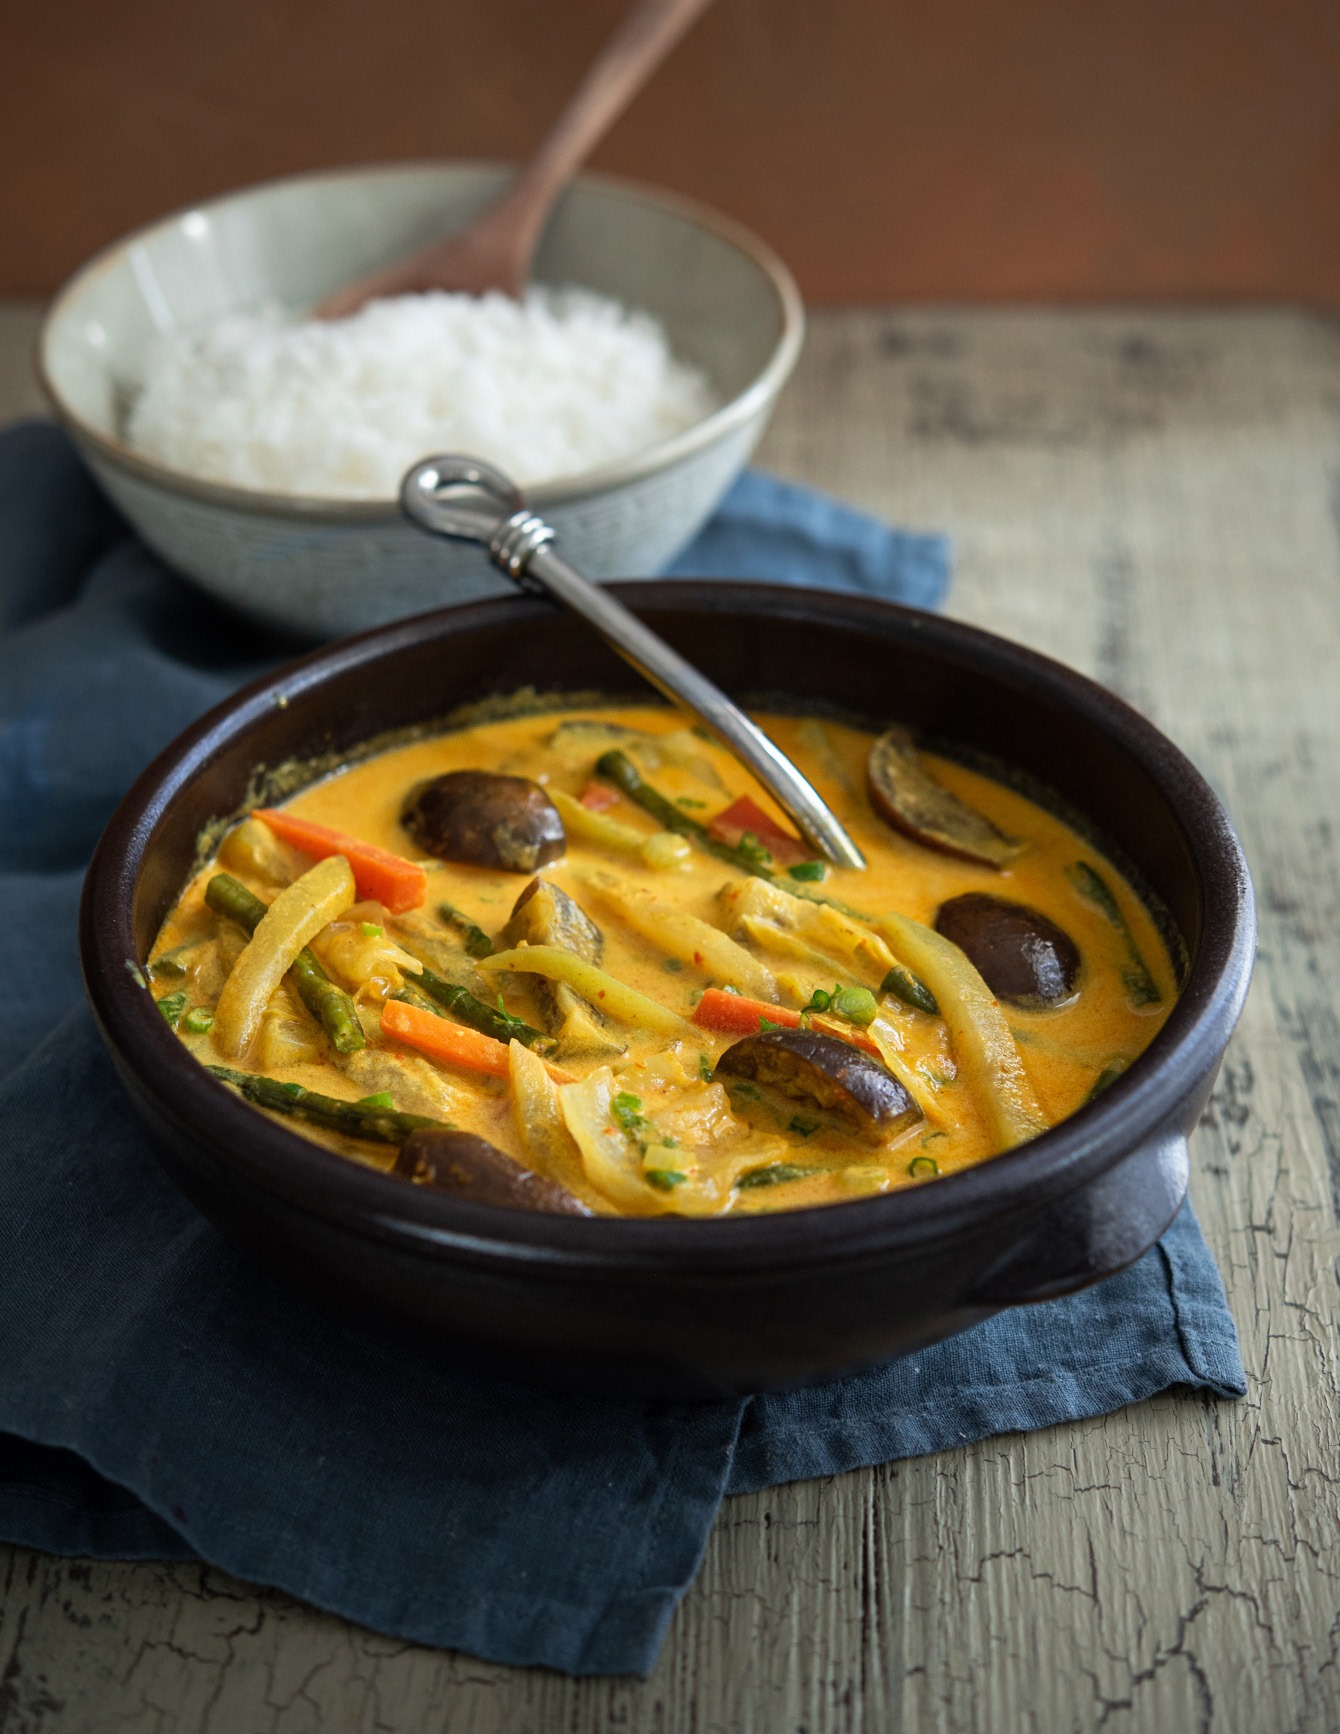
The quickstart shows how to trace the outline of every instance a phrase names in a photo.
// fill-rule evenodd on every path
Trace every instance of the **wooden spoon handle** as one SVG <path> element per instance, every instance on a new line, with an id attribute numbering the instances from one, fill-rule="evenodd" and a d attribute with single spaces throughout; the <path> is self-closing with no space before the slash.
<path id="1" fill-rule="evenodd" d="M 499 202 L 518 223 L 522 208 L 530 213 L 537 234 L 555 197 L 710 0 L 636 0 L 597 58 L 528 165 Z"/>

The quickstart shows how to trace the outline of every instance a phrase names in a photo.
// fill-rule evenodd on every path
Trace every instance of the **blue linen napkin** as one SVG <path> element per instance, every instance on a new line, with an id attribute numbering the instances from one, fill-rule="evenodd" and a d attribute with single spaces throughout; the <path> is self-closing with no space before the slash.
<path id="1" fill-rule="evenodd" d="M 461 1371 L 377 1321 L 352 1326 L 294 1295 L 206 1224 L 156 1167 L 82 1003 L 73 927 L 83 868 L 101 827 L 139 767 L 198 713 L 273 660 L 277 649 L 175 578 L 125 532 L 55 429 L 28 425 L 0 434 L 0 897 L 10 931 L 41 958 L 0 1001 L 0 1538 L 60 1553 L 123 1558 L 200 1558 L 402 1638 L 581 1673 L 649 1672 L 673 1608 L 693 1577 L 722 1496 L 1104 1412 L 1178 1384 L 1241 1396 L 1245 1381 L 1218 1274 L 1188 1205 L 1157 1247 L 1125 1274 L 1078 1296 L 1011 1313 L 890 1366 L 818 1386 L 729 1403 L 688 1405 L 550 1394 Z M 758 475 L 746 476 L 676 569 L 833 583 L 933 605 L 948 581 L 944 541 L 894 532 L 818 496 Z"/>

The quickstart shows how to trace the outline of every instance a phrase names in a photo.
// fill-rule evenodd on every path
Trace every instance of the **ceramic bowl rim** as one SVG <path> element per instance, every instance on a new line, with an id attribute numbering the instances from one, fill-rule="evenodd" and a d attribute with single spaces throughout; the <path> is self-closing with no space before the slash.
<path id="1" fill-rule="evenodd" d="M 492 160 L 460 158 L 349 165 L 276 177 L 186 205 L 140 226 L 104 246 L 66 280 L 46 310 L 37 335 L 35 364 L 39 383 L 64 427 L 99 459 L 166 492 L 252 516 L 310 524 L 384 526 L 402 521 L 397 498 L 349 499 L 269 492 L 207 480 L 161 462 L 83 418 L 61 394 L 48 363 L 55 329 L 94 278 L 117 267 L 130 247 L 174 226 L 194 211 L 207 213 L 257 195 L 291 187 L 349 180 L 423 176 L 454 169 L 505 172 L 511 165 Z M 623 488 L 693 457 L 748 422 L 776 396 L 793 369 L 803 343 L 805 316 L 798 285 L 778 254 L 744 225 L 686 195 L 620 176 L 591 172 L 577 176 L 574 185 L 611 193 L 632 202 L 681 216 L 732 246 L 755 266 L 772 289 L 779 307 L 781 331 L 766 364 L 741 392 L 684 431 L 620 460 L 527 489 L 527 501 L 538 509 L 553 509 Z"/>
<path id="2" fill-rule="evenodd" d="M 848 629 L 861 625 L 1014 678 L 1031 692 L 1078 712 L 1118 742 L 1176 811 L 1202 891 L 1202 930 L 1180 998 L 1150 1047 L 1102 1097 L 1027 1145 L 925 1185 L 847 1202 L 740 1218 L 572 1218 L 452 1200 L 351 1162 L 265 1117 L 206 1073 L 163 1022 L 150 995 L 132 980 L 131 899 L 156 827 L 196 772 L 274 707 L 359 666 L 387 659 L 454 621 L 458 634 L 549 605 L 520 596 L 469 602 L 385 625 L 320 649 L 239 690 L 171 742 L 135 782 L 105 830 L 87 875 L 80 917 L 80 952 L 87 990 L 105 1039 L 121 1065 L 185 1134 L 199 1140 L 202 1121 L 211 1127 L 209 1143 L 251 1182 L 318 1218 L 338 1219 L 358 1232 L 464 1256 L 559 1264 L 590 1275 L 631 1267 L 741 1276 L 780 1263 L 860 1259 L 976 1233 L 988 1214 L 1006 1221 L 1076 1191 L 1175 1122 L 1189 1085 L 1213 1068 L 1241 1009 L 1250 976 L 1255 930 L 1252 888 L 1242 849 L 1218 798 L 1184 754 L 1144 718 L 1103 687 L 1052 659 L 974 626 L 880 600 L 792 586 L 708 580 L 667 580 L 627 583 L 621 594 L 635 605 L 777 613 L 802 610 Z"/>

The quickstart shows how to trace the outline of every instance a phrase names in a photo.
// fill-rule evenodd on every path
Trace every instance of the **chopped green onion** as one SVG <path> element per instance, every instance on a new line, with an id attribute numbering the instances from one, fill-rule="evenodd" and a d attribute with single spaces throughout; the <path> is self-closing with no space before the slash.
<path id="1" fill-rule="evenodd" d="M 926 1177 L 939 1175 L 940 1169 L 937 1161 L 932 1157 L 925 1155 L 917 1155 L 908 1165 L 908 1172 L 911 1177 Z"/>
<path id="2" fill-rule="evenodd" d="M 824 1012 L 828 1011 L 832 1001 L 832 995 L 823 989 L 816 988 L 813 992 L 809 1001 L 801 1010 L 803 1014 L 814 1012 Z M 835 991 L 841 991 L 839 986 Z"/>
<path id="3" fill-rule="evenodd" d="M 707 1083 L 713 1081 L 714 1074 L 712 1066 L 706 1053 L 699 1053 L 699 1077 Z"/>
<path id="4" fill-rule="evenodd" d="M 383 936 L 383 928 L 380 924 L 364 921 L 360 923 L 360 930 L 363 936 L 369 938 L 379 938 Z"/>
<path id="5" fill-rule="evenodd" d="M 181 1019 L 180 1028 L 190 1035 L 205 1035 L 213 1027 L 214 1015 L 208 1008 L 201 1006 L 192 1009 Z"/>
<path id="6" fill-rule="evenodd" d="M 766 1016 L 760 1015 L 758 1020 L 760 1031 L 765 1032 L 773 1031 L 782 1028 L 783 1026 L 773 1021 L 769 1020 Z"/>
<path id="7" fill-rule="evenodd" d="M 840 988 L 832 997 L 830 1008 L 832 1012 L 861 1027 L 866 1027 L 875 1020 L 878 1010 L 877 1003 L 873 995 L 864 987 Z"/>
<path id="8" fill-rule="evenodd" d="M 676 804 L 686 809 L 703 809 L 706 805 L 706 801 L 685 796 L 676 797 Z"/>
<path id="9" fill-rule="evenodd" d="M 821 860 L 799 862 L 788 868 L 788 876 L 795 880 L 805 882 L 822 882 L 826 875 L 826 866 Z"/>
<path id="10" fill-rule="evenodd" d="M 648 1183 L 662 1191 L 668 1191 L 685 1182 L 687 1176 L 684 1172 L 671 1169 L 656 1168 L 644 1170 L 644 1177 Z"/>
<path id="11" fill-rule="evenodd" d="M 821 1122 L 807 1119 L 798 1115 L 790 1120 L 787 1129 L 798 1134 L 803 1137 L 808 1137 L 820 1129 Z"/>
<path id="12" fill-rule="evenodd" d="M 618 1126 L 626 1132 L 633 1132 L 646 1123 L 641 1111 L 643 1105 L 640 1096 L 627 1092 L 619 1092 L 614 1096 L 611 1106 L 612 1115 Z"/>
<path id="13" fill-rule="evenodd" d="M 186 993 L 177 992 L 165 996 L 156 1003 L 168 1026 L 175 1029 L 186 1006 Z"/>
<path id="14" fill-rule="evenodd" d="M 677 958 L 667 958 L 662 961 L 662 969 L 671 973 L 677 973 L 682 972 L 684 966 L 681 960 Z"/>
<path id="15" fill-rule="evenodd" d="M 387 1091 L 381 1091 L 359 1099 L 356 1105 L 384 1109 L 393 1109 L 395 1105 L 391 1093 Z"/>

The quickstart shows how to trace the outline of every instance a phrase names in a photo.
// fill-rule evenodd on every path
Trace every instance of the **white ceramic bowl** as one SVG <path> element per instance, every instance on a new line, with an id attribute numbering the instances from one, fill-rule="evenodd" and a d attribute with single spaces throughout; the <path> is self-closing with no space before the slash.
<path id="1" fill-rule="evenodd" d="M 421 611 L 507 589 L 479 550 L 430 538 L 404 521 L 394 500 L 335 500 L 266 493 L 204 481 L 137 452 L 123 437 L 149 342 L 162 331 L 196 327 L 226 313 L 274 303 L 300 311 L 343 283 L 464 222 L 496 192 L 510 171 L 499 166 L 427 163 L 337 171 L 271 182 L 170 217 L 108 248 L 83 268 L 58 295 L 41 330 L 39 365 L 48 396 L 103 486 L 145 540 L 175 569 L 257 620 L 312 640 L 336 636 Z M 544 237 L 535 272 L 541 281 L 584 285 L 649 311 L 665 325 L 676 353 L 706 371 L 723 406 L 695 426 L 625 460 L 529 491 L 530 503 L 554 525 L 565 557 L 593 577 L 641 577 L 663 570 L 702 525 L 751 454 L 801 346 L 804 316 L 795 283 L 777 257 L 746 230 L 690 200 L 593 175 L 581 179 L 562 200 Z"/>

